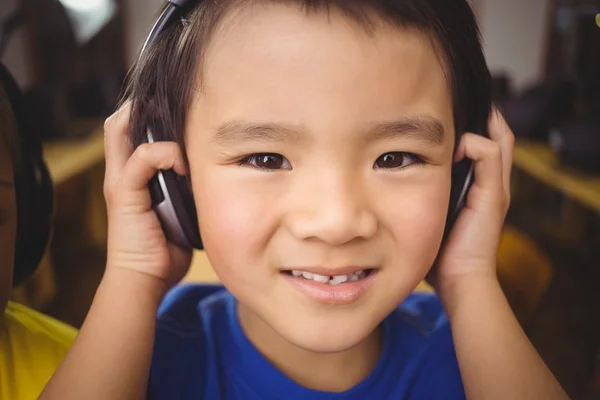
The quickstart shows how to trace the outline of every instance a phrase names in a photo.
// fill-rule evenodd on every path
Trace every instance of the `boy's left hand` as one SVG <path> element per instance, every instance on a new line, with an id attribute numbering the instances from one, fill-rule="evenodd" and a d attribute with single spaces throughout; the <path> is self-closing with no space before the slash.
<path id="1" fill-rule="evenodd" d="M 464 208 L 458 217 L 441 252 L 434 274 L 434 285 L 443 300 L 450 288 L 456 284 L 472 278 L 497 279 L 496 270 L 497 251 L 501 232 L 510 203 L 510 179 L 514 140 L 514 135 L 498 110 L 494 107 L 489 122 L 489 139 L 469 132 L 463 135 L 456 152 L 455 161 L 466 158 L 473 160 L 475 164 L 475 180 L 468 194 Z"/>

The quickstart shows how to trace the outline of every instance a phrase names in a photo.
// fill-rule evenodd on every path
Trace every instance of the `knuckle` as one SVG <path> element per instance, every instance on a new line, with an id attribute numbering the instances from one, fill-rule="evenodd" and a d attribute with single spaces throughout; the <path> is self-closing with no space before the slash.
<path id="1" fill-rule="evenodd" d="M 123 205 L 124 200 L 128 197 L 128 191 L 124 190 L 124 188 L 122 184 L 117 183 L 110 187 L 105 188 L 104 192 L 105 202 L 108 208 L 114 209 L 115 207 L 119 207 Z"/>
<path id="2" fill-rule="evenodd" d="M 103 183 L 103 195 L 105 199 L 108 199 L 110 193 L 111 187 L 111 182 L 108 177 L 109 176 L 105 176 Z"/>
<path id="3" fill-rule="evenodd" d="M 104 128 L 105 132 L 111 131 L 117 128 L 120 119 L 118 113 L 115 113 L 105 120 L 104 124 Z"/>
<path id="4" fill-rule="evenodd" d="M 112 127 L 114 122 L 114 115 L 106 119 L 103 126 L 105 133 L 111 130 Z"/>
<path id="5" fill-rule="evenodd" d="M 487 145 L 486 147 L 486 151 L 490 158 L 497 159 L 495 160 L 500 160 L 502 155 L 501 146 L 500 148 L 499 144 L 493 141 L 489 140 Z"/>
<path id="6" fill-rule="evenodd" d="M 180 149 L 177 143 L 173 142 L 167 142 L 169 143 L 165 143 L 169 152 L 174 158 L 179 157 L 180 153 Z"/>
<path id="7" fill-rule="evenodd" d="M 513 132 L 509 130 L 506 136 L 506 141 L 509 146 L 511 150 L 514 146 L 515 142 L 515 136 Z"/>
<path id="8" fill-rule="evenodd" d="M 105 185 L 103 189 L 103 192 L 106 203 L 109 204 L 113 202 L 114 200 L 114 191 L 110 186 L 106 185 Z"/>
<path id="9" fill-rule="evenodd" d="M 111 115 L 110 117 L 105 120 L 104 124 L 104 128 L 105 132 L 110 130 L 115 129 L 120 126 L 125 125 L 129 122 L 130 108 L 130 103 L 128 102 L 122 107 Z"/>
<path id="10" fill-rule="evenodd" d="M 461 140 L 466 142 L 470 142 L 474 140 L 477 140 L 478 136 L 479 135 L 469 132 L 467 132 L 461 135 Z"/>
<path id="11" fill-rule="evenodd" d="M 151 158 L 153 152 L 153 148 L 151 144 L 147 143 L 144 143 L 139 146 L 135 149 L 134 155 L 139 159 L 145 161 Z"/>
<path id="12" fill-rule="evenodd" d="M 507 128 L 507 135 L 506 135 L 509 141 L 514 143 L 515 141 L 515 135 L 513 131 L 509 128 L 508 130 Z"/>

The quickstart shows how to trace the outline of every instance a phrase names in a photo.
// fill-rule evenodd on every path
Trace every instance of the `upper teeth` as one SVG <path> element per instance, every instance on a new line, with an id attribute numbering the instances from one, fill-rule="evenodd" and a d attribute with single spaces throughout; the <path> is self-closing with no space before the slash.
<path id="1" fill-rule="evenodd" d="M 293 276 L 298 277 L 302 276 L 304 278 L 308 280 L 313 280 L 322 283 L 328 283 L 332 285 L 335 285 L 343 283 L 347 281 L 358 281 L 366 276 L 366 271 L 364 270 L 357 271 L 350 274 L 342 275 L 326 276 L 298 270 L 293 270 L 292 272 Z"/>

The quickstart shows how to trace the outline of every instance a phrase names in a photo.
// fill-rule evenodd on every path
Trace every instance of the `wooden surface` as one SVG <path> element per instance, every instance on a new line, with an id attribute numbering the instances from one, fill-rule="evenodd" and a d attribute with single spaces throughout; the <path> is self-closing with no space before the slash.
<path id="1" fill-rule="evenodd" d="M 95 166 L 103 162 L 104 158 L 104 140 L 103 123 L 95 120 L 91 126 L 92 133 L 84 138 L 53 141 L 44 143 L 44 155 L 55 185 L 59 185 L 70 179 L 90 170 Z"/>
<path id="2" fill-rule="evenodd" d="M 192 264 L 188 272 L 183 281 L 187 283 L 195 282 L 214 283 L 218 283 L 219 279 L 212 267 L 204 251 L 196 251 L 193 257 Z"/>
<path id="3" fill-rule="evenodd" d="M 566 168 L 561 166 L 558 159 L 549 146 L 543 143 L 524 141 L 518 141 L 515 146 L 514 153 L 514 166 L 524 171 L 541 182 L 588 207 L 597 213 L 600 213 L 600 175 L 592 176 L 587 176 L 581 172 Z"/>

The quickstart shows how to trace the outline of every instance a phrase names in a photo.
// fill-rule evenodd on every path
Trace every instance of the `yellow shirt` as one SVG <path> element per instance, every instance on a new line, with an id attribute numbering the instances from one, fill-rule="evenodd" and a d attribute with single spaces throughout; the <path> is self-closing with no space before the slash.
<path id="1" fill-rule="evenodd" d="M 0 400 L 32 400 L 37 399 L 39 395 L 68 350 L 78 333 L 74 328 L 22 305 L 10 301 L 4 313 L 0 318 Z"/>

